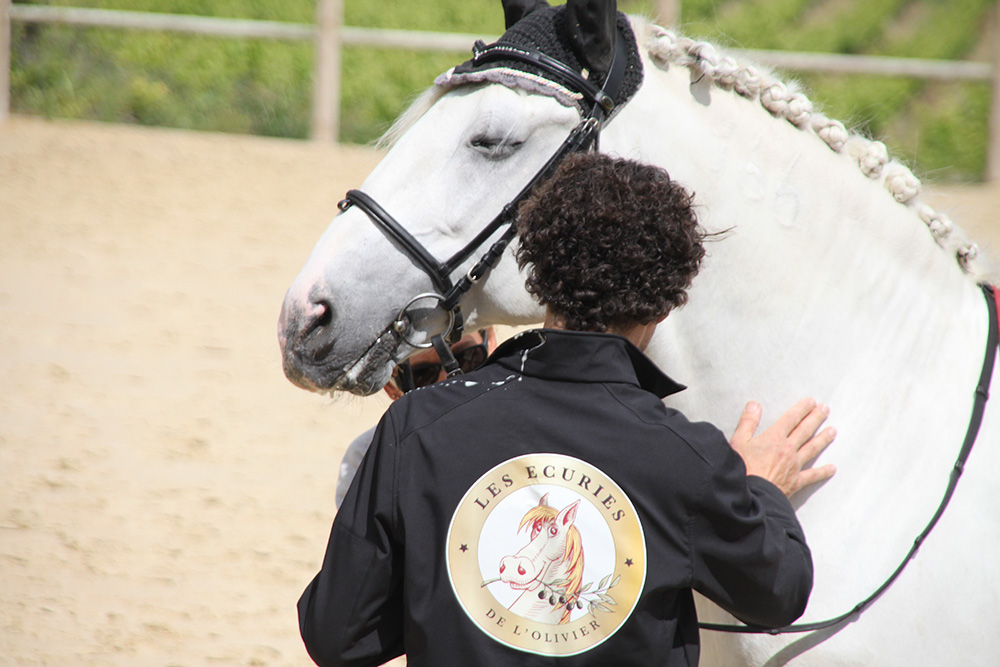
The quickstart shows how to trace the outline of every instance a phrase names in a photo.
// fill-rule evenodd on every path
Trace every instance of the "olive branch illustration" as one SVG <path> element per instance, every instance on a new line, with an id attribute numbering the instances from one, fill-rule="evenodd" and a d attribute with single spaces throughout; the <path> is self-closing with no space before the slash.
<path id="1" fill-rule="evenodd" d="M 616 576 L 612 573 L 602 578 L 595 589 L 590 590 L 594 582 L 590 582 L 582 586 L 575 596 L 566 596 L 566 588 L 569 583 L 567 579 L 560 579 L 549 582 L 541 582 L 542 588 L 538 593 L 538 598 L 543 601 L 547 596 L 551 606 L 566 606 L 570 608 L 582 609 L 585 603 L 589 614 L 596 617 L 595 610 L 611 613 L 615 611 L 607 606 L 618 604 L 608 592 L 620 582 L 621 575 Z M 485 587 L 500 580 L 499 577 L 482 581 L 481 587 Z"/>

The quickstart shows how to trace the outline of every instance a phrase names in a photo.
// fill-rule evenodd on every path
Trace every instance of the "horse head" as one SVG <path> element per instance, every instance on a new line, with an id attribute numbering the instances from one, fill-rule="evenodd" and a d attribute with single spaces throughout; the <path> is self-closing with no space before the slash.
<path id="1" fill-rule="evenodd" d="M 579 538 L 574 525 L 580 501 L 576 501 L 559 511 L 547 505 L 547 494 L 540 499 L 539 504 L 525 515 L 520 528 L 530 527 L 530 542 L 514 554 L 503 557 L 500 562 L 499 571 L 501 581 L 509 585 L 516 590 L 526 590 L 533 591 L 546 584 L 545 575 L 551 571 L 552 566 L 567 559 L 571 537 Z"/>
<path id="2" fill-rule="evenodd" d="M 322 237 L 286 295 L 278 325 L 285 375 L 298 386 L 315 391 L 344 390 L 359 394 L 373 393 L 386 382 L 394 365 L 428 342 L 433 335 L 449 328 L 448 320 L 438 308 L 444 290 L 479 260 L 479 252 L 444 263 L 468 245 L 542 169 L 578 123 L 588 100 L 570 85 L 545 79 L 533 65 L 500 57 L 481 65 L 474 59 L 444 74 L 390 132 L 392 146 L 385 158 L 359 188 L 381 212 L 374 216 L 362 206 L 344 206 Z M 572 1 L 563 7 L 549 7 L 544 1 L 504 3 L 509 28 L 498 44 L 551 56 L 564 64 L 583 88 L 605 79 L 616 47 L 616 28 L 629 22 L 615 10 L 615 2 Z M 526 292 L 509 248 L 487 280 L 474 285 L 460 299 L 462 317 L 468 326 L 540 322 L 543 312 Z M 506 230 L 500 228 L 482 240 L 482 249 L 490 247 Z M 628 31 L 632 70 L 639 62 L 633 35 Z M 437 294 L 414 301 L 415 295 Z M 372 224 L 389 217 L 393 222 Z"/>

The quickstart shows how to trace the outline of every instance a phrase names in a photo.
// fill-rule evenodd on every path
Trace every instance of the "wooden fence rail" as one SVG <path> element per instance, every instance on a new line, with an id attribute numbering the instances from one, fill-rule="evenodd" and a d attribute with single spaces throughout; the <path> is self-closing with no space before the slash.
<path id="1" fill-rule="evenodd" d="M 343 25 L 343 0 L 318 0 L 315 24 L 45 6 L 12 4 L 12 0 L 0 0 L 0 124 L 7 118 L 10 106 L 10 78 L 11 22 L 46 23 L 176 32 L 224 37 L 313 41 L 316 48 L 311 135 L 315 140 L 336 141 L 338 136 L 341 63 L 342 46 L 346 44 L 405 49 L 465 52 L 476 39 L 493 40 L 496 36 L 361 28 Z M 743 50 L 736 53 L 760 63 L 790 70 L 900 76 L 942 80 L 990 81 L 993 90 L 989 129 L 987 180 L 1000 180 L 1000 4 L 997 0 L 997 23 L 993 28 L 995 51 L 993 62 L 955 61 L 774 51 Z M 657 0 L 661 23 L 671 24 L 679 17 L 680 0 Z"/>

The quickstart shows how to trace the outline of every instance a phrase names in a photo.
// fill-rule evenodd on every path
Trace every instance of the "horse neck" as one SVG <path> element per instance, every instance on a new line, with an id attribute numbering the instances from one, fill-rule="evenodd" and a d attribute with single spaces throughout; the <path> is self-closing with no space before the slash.
<path id="1" fill-rule="evenodd" d="M 689 305 L 668 318 L 650 349 L 651 356 L 683 380 L 697 381 L 721 398 L 700 416 L 731 421 L 745 399 L 761 394 L 791 401 L 799 392 L 835 391 L 843 383 L 866 382 L 873 367 L 884 373 L 913 373 L 915 363 L 937 368 L 942 355 L 966 356 L 979 329 L 956 327 L 956 322 L 977 318 L 983 305 L 974 284 L 958 267 L 953 256 L 939 248 L 913 208 L 896 202 L 879 181 L 866 177 L 848 154 L 831 150 L 816 135 L 766 113 L 757 102 L 705 83 L 693 86 L 689 70 L 674 65 L 665 73 L 651 67 L 644 86 L 605 133 L 605 150 L 664 166 L 676 180 L 694 192 L 702 225 L 721 235 L 706 244 L 709 254 L 691 292 Z M 789 377 L 796 377 L 807 387 L 791 386 Z"/>

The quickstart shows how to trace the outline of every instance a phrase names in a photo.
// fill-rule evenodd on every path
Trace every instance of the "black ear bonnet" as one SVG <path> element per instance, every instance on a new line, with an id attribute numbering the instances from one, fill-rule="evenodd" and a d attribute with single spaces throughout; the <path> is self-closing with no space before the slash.
<path id="1" fill-rule="evenodd" d="M 554 7 L 542 7 L 526 15 L 506 31 L 497 43 L 540 52 L 558 60 L 577 72 L 584 73 L 587 79 L 600 88 L 608 73 L 599 71 L 588 71 L 572 45 L 566 5 Z M 434 81 L 437 86 L 449 88 L 471 83 L 495 83 L 553 97 L 566 106 L 575 106 L 585 114 L 584 96 L 547 77 L 542 69 L 521 61 L 500 59 L 476 66 L 471 59 L 441 75 Z M 628 19 L 623 13 L 617 11 L 617 39 L 624 39 L 628 59 L 622 84 L 614 100 L 616 110 L 621 108 L 638 90 L 643 80 L 643 69 L 635 37 Z"/>

